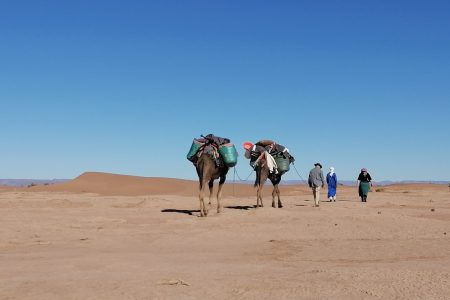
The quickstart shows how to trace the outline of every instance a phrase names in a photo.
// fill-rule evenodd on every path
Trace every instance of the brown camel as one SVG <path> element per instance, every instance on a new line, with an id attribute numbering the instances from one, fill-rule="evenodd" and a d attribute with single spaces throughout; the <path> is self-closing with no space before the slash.
<path id="1" fill-rule="evenodd" d="M 278 199 L 278 209 L 283 207 L 280 197 L 279 183 L 284 172 L 280 172 L 276 174 L 274 173 L 270 173 L 270 171 L 265 160 L 266 159 L 260 159 L 256 166 L 255 165 L 256 178 L 254 186 L 257 187 L 257 201 L 256 208 L 260 206 L 263 207 L 262 192 L 263 187 L 266 180 L 269 178 L 273 185 L 272 198 L 272 207 L 276 208 L 275 199 L 276 195 Z"/>
<path id="2" fill-rule="evenodd" d="M 196 163 L 196 169 L 199 179 L 199 190 L 200 212 L 200 217 L 206 217 L 208 213 L 208 209 L 204 202 L 204 190 L 207 183 L 209 188 L 210 193 L 209 198 L 209 208 L 211 205 L 211 201 L 213 193 L 213 186 L 214 180 L 219 179 L 219 184 L 217 194 L 217 212 L 220 213 L 221 209 L 220 200 L 222 187 L 226 179 L 226 175 L 230 169 L 223 162 L 221 158 L 219 158 L 220 165 L 218 167 L 212 157 L 208 154 L 207 147 L 213 147 L 211 146 L 206 146 L 203 153 L 201 154 Z"/>

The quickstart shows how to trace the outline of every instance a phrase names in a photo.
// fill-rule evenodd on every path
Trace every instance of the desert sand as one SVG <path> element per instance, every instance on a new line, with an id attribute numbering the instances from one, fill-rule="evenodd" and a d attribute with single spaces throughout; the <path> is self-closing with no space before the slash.
<path id="1" fill-rule="evenodd" d="M 338 187 L 338 202 L 322 202 L 319 208 L 312 207 L 312 195 L 306 186 L 281 186 L 283 209 L 271 208 L 271 186 L 268 182 L 264 188 L 264 208 L 255 208 L 256 193 L 252 185 L 226 183 L 222 200 L 223 212 L 217 214 L 214 200 L 208 217 L 200 219 L 196 181 L 161 178 L 147 178 L 97 173 L 86 173 L 72 181 L 60 184 L 27 188 L 0 188 L 0 299 L 84 299 L 395 299 L 450 299 L 450 188 L 445 185 L 398 185 L 374 187 L 366 203 L 359 202 L 355 187 Z"/>

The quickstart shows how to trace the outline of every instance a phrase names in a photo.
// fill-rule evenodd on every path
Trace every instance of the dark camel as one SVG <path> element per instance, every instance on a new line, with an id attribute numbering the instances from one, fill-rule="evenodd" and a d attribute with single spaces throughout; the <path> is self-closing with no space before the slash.
<path id="1" fill-rule="evenodd" d="M 281 178 L 284 173 L 282 172 L 275 174 L 270 172 L 265 159 L 260 159 L 255 167 L 256 177 L 254 186 L 257 187 L 257 202 L 256 207 L 263 207 L 262 192 L 263 187 L 266 180 L 269 178 L 273 185 L 272 198 L 272 207 L 276 208 L 275 199 L 276 195 L 278 199 L 278 208 L 282 208 L 283 206 L 280 198 L 280 194 L 279 185 Z"/>
<path id="2" fill-rule="evenodd" d="M 224 183 L 226 179 L 226 175 L 230 169 L 223 162 L 220 157 L 220 166 L 217 166 L 215 162 L 207 152 L 209 151 L 204 151 L 197 160 L 196 165 L 196 169 L 199 179 L 199 190 L 200 212 L 200 217 L 206 217 L 208 213 L 208 209 L 204 202 L 204 190 L 206 185 L 208 185 L 210 193 L 209 198 L 209 208 L 211 205 L 211 201 L 213 193 L 213 186 L 214 180 L 219 179 L 219 184 L 217 194 L 217 212 L 220 213 L 221 209 L 220 199 L 221 197 L 221 190 Z M 208 147 L 213 147 L 211 146 L 205 146 Z"/>

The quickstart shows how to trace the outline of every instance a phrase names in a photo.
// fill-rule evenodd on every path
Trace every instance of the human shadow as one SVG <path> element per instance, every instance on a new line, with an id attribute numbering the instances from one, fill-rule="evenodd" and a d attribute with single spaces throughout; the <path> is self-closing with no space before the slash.
<path id="1" fill-rule="evenodd" d="M 335 201 L 332 202 L 353 202 L 356 200 L 352 199 L 343 199 L 341 198 Z"/>
<path id="2" fill-rule="evenodd" d="M 247 210 L 255 208 L 255 206 L 241 206 L 237 205 L 239 206 L 225 206 L 225 208 L 232 209 L 243 210 Z"/>
<path id="3" fill-rule="evenodd" d="M 164 209 L 160 211 L 162 212 L 177 213 L 181 213 L 191 215 L 192 217 L 193 213 L 198 213 L 201 211 L 199 210 L 191 210 L 175 209 Z"/>
<path id="4" fill-rule="evenodd" d="M 309 202 L 314 201 L 310 199 L 301 199 L 298 201 Z"/>

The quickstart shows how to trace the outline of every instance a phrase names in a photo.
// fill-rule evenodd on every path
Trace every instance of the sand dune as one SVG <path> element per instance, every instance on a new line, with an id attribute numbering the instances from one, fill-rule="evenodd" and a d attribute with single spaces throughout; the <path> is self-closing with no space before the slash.
<path id="1" fill-rule="evenodd" d="M 159 194 L 164 195 L 168 194 L 179 195 L 192 193 L 197 185 L 196 182 L 187 180 L 152 177 L 144 177 L 95 172 L 87 172 L 70 181 L 62 183 L 44 186 L 35 186 L 28 189 L 32 191 L 65 192 L 84 193 L 95 193 L 101 195 L 126 195 L 131 196 L 153 194 Z"/>

